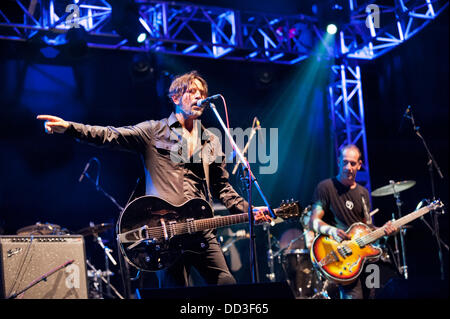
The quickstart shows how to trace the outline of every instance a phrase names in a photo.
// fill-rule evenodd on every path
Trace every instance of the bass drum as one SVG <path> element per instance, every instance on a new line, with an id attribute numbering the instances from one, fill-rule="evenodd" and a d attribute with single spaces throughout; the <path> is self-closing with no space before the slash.
<path id="1" fill-rule="evenodd" d="M 339 297 L 339 291 L 337 285 L 326 279 L 314 268 L 310 256 L 309 248 L 306 247 L 305 240 L 305 236 L 300 232 L 289 230 L 280 237 L 280 246 L 284 246 L 281 263 L 285 277 L 289 284 L 294 294 L 297 299 L 334 299 Z M 298 237 L 293 238 L 292 236 L 295 232 Z"/>

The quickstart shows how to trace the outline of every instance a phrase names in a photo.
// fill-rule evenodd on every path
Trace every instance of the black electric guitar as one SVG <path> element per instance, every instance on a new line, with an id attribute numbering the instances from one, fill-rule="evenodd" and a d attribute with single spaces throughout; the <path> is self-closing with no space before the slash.
<path id="1" fill-rule="evenodd" d="M 120 249 L 126 261 L 133 266 L 143 271 L 157 271 L 170 266 L 185 252 L 201 253 L 208 248 L 208 244 L 200 234 L 201 231 L 239 224 L 248 222 L 248 213 L 237 214 L 213 217 L 213 211 L 208 202 L 199 198 L 192 199 L 177 207 L 158 197 L 152 196 L 142 196 L 129 203 L 123 211 L 118 221 L 116 231 Z M 299 216 L 300 208 L 298 202 L 290 202 L 281 204 L 280 208 L 274 209 L 277 218 L 285 219 Z"/>

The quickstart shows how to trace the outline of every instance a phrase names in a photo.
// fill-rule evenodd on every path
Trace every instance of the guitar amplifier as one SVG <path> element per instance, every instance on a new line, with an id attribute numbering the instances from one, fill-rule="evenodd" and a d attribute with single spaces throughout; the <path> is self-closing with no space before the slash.
<path id="1" fill-rule="evenodd" d="M 45 235 L 27 236 L 14 236 L 0 236 L 0 266 L 1 274 L 0 289 L 1 297 L 5 298 L 42 299 L 88 299 L 88 294 L 84 236 L 73 235 L 49 236 Z"/>

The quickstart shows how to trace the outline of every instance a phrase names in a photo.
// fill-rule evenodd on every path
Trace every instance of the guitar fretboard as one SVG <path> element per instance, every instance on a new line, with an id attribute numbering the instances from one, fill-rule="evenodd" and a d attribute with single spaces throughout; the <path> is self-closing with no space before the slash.
<path id="1" fill-rule="evenodd" d="M 201 231 L 213 228 L 218 228 L 236 224 L 244 223 L 248 221 L 248 217 L 249 217 L 247 213 L 241 213 L 243 214 L 238 214 L 226 216 L 218 216 L 218 217 L 202 219 L 194 221 L 196 231 Z"/>
<path id="2" fill-rule="evenodd" d="M 400 219 L 396 220 L 392 223 L 394 227 L 398 228 L 424 215 L 430 211 L 436 208 L 434 203 L 429 205 L 411 213 L 400 218 Z M 385 227 L 381 227 L 367 235 L 363 236 L 359 240 L 363 246 L 371 243 L 375 241 L 386 234 L 384 231 Z"/>

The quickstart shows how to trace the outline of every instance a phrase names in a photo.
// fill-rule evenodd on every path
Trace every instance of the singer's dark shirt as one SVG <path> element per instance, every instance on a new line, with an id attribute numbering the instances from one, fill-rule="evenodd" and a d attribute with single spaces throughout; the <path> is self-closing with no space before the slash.
<path id="1" fill-rule="evenodd" d="M 100 146 L 106 146 L 123 150 L 127 150 L 139 153 L 143 160 L 145 175 L 145 195 L 155 195 L 166 200 L 174 205 L 180 205 L 192 198 L 201 198 L 212 202 L 208 195 L 206 180 L 202 160 L 209 165 L 209 187 L 212 197 L 218 198 L 231 213 L 247 212 L 248 204 L 232 187 L 228 181 L 229 175 L 225 168 L 225 158 L 219 138 L 200 125 L 200 121 L 195 121 L 195 125 L 199 125 L 200 132 L 198 136 L 201 140 L 190 158 L 183 152 L 186 148 L 186 140 L 182 138 L 182 127 L 173 112 L 169 117 L 159 120 L 150 120 L 131 126 L 120 127 L 102 126 L 94 126 L 71 122 L 65 134 L 69 135 L 81 141 Z"/>
<path id="2" fill-rule="evenodd" d="M 319 203 L 324 211 L 324 217 L 321 219 L 328 224 L 344 230 L 354 223 L 359 222 L 372 224 L 369 216 L 370 204 L 370 199 L 368 190 L 359 184 L 353 189 L 342 184 L 334 177 L 320 182 L 315 189 L 313 197 L 314 203 Z"/>

